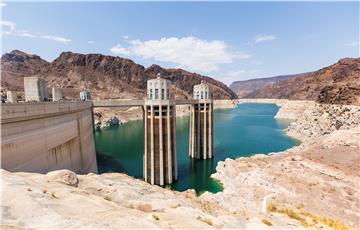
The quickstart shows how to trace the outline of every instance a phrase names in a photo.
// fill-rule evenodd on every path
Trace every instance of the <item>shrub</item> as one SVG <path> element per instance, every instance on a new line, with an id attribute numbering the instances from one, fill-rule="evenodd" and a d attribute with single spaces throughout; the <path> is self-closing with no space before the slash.
<path id="1" fill-rule="evenodd" d="M 113 199 L 108 195 L 105 195 L 104 198 L 105 200 L 110 201 Z"/>
<path id="2" fill-rule="evenodd" d="M 198 215 L 197 220 L 199 220 L 211 226 L 213 225 L 213 223 L 211 219 L 199 216 Z"/>
<path id="3" fill-rule="evenodd" d="M 160 219 L 157 215 L 153 214 L 152 215 L 153 219 L 157 221 Z"/>
<path id="4" fill-rule="evenodd" d="M 51 195 L 52 197 L 57 199 L 58 198 L 55 194 L 55 192 L 51 192 Z"/>
<path id="5" fill-rule="evenodd" d="M 272 224 L 269 220 L 265 219 L 262 219 L 262 223 L 263 223 L 269 226 L 272 226 Z"/>

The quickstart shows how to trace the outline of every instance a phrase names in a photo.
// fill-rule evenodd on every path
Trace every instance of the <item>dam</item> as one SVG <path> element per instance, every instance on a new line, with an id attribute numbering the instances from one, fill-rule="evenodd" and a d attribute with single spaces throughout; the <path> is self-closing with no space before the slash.
<path id="1" fill-rule="evenodd" d="M 97 168 L 93 129 L 92 102 L 70 101 L 64 101 L 60 102 L 39 102 L 17 103 L 1 103 L 1 168 L 10 171 L 18 171 L 46 173 L 50 171 L 61 169 L 68 169 L 81 174 L 92 172 L 96 174 Z"/>

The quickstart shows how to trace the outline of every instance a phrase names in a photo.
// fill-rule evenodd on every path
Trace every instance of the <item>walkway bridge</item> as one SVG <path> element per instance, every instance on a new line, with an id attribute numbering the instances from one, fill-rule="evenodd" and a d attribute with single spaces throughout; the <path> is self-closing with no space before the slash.
<path id="1" fill-rule="evenodd" d="M 145 100 L 141 100 L 123 99 L 110 99 L 108 100 L 94 100 L 93 99 L 92 104 L 94 108 L 101 107 L 143 107 L 145 104 Z M 175 103 L 175 105 L 191 105 L 198 104 L 200 100 L 196 100 L 192 99 L 188 100 L 184 99 L 185 100 L 173 100 Z"/>

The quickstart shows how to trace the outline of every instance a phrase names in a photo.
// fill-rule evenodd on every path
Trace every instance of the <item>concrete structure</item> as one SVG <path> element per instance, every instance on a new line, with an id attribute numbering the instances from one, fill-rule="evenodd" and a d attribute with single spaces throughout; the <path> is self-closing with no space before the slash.
<path id="1" fill-rule="evenodd" d="M 80 94 L 80 100 L 85 101 L 90 101 L 91 100 L 91 96 L 90 92 L 86 91 L 81 91 Z"/>
<path id="2" fill-rule="evenodd" d="M 46 83 L 46 81 L 42 78 L 38 76 L 35 76 L 31 77 L 25 77 L 24 80 L 25 100 L 25 101 L 29 102 L 33 102 L 38 101 L 36 102 L 45 101 L 49 98 L 48 97 Z"/>
<path id="3" fill-rule="evenodd" d="M 200 84 L 194 86 L 193 97 L 198 100 L 198 103 L 191 105 L 190 110 L 190 116 L 189 141 L 189 154 L 191 158 L 202 159 L 208 159 L 213 157 L 213 104 L 212 95 L 208 85 L 202 82 Z"/>
<path id="4" fill-rule="evenodd" d="M 93 107 L 97 108 L 100 107 L 131 107 L 140 106 L 140 107 L 144 106 L 144 100 L 140 100 L 124 99 L 116 99 L 114 100 L 94 100 L 92 101 Z"/>
<path id="5" fill-rule="evenodd" d="M 57 87 L 53 87 L 52 90 L 52 101 L 57 102 L 55 101 L 60 101 L 64 98 L 62 98 L 62 94 L 61 89 Z"/>
<path id="6" fill-rule="evenodd" d="M 93 105 L 93 107 L 129 107 L 144 106 L 145 104 L 145 100 L 141 100 L 125 99 L 114 99 L 112 100 L 96 100 L 92 101 Z M 186 105 L 197 104 L 198 102 L 198 100 L 172 100 L 174 101 L 176 105 Z"/>
<path id="7" fill-rule="evenodd" d="M 170 184 L 177 179 L 176 136 L 176 125 L 175 127 L 176 118 L 175 101 L 171 100 L 171 93 L 170 91 L 171 85 L 170 81 L 163 79 L 159 76 L 155 79 L 147 81 L 147 99 L 145 100 L 144 111 L 144 178 L 146 182 L 159 185 Z"/>
<path id="8" fill-rule="evenodd" d="M 17 101 L 17 93 L 14 91 L 7 91 L 7 100 L 5 100 L 9 103 L 16 103 Z"/>
<path id="9" fill-rule="evenodd" d="M 43 173 L 60 169 L 68 169 L 78 173 L 82 173 L 97 172 L 97 167 L 93 131 L 92 102 L 64 102 L 49 102 L 2 104 L 1 109 L 1 168 L 10 171 L 38 172 Z"/>

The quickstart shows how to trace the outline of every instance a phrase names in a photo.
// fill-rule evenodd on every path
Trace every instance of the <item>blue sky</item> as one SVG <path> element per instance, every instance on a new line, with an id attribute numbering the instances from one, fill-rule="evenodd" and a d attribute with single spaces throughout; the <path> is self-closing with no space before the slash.
<path id="1" fill-rule="evenodd" d="M 234 81 L 285 74 L 299 73 L 315 70 L 331 64 L 344 57 L 359 57 L 359 2 L 230 2 L 226 3 L 206 2 L 159 2 L 155 3 L 143 2 L 108 2 L 104 3 L 96 2 L 6 2 L 1 4 L 2 15 L 2 53 L 17 49 L 36 54 L 47 60 L 51 61 L 64 51 L 70 51 L 84 53 L 99 53 L 129 58 L 146 67 L 154 63 L 169 68 L 180 67 L 190 71 L 211 76 L 228 84 Z"/>

